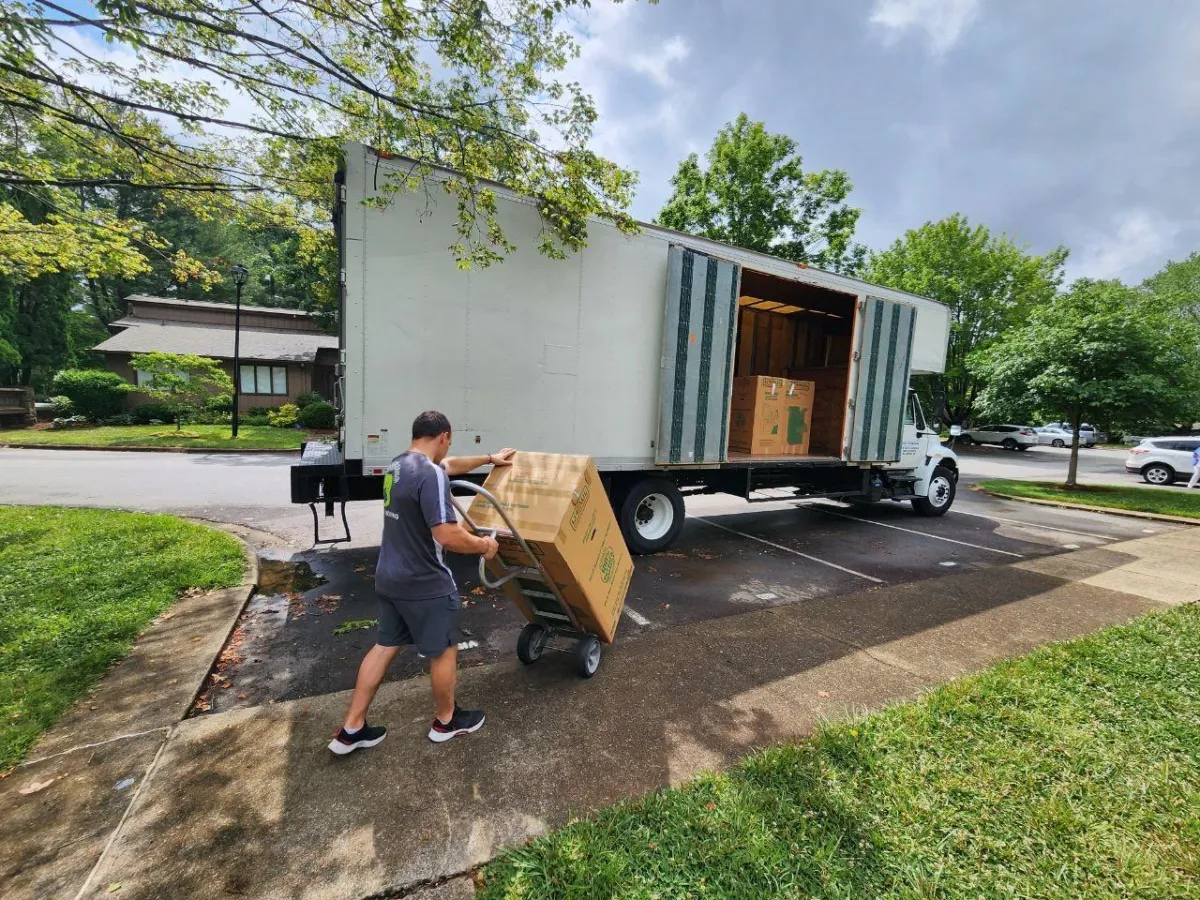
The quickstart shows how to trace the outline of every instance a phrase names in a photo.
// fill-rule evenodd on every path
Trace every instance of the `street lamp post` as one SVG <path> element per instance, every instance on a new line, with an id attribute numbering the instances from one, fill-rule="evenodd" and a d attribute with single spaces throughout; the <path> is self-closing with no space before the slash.
<path id="1" fill-rule="evenodd" d="M 231 271 L 235 285 L 235 334 L 233 364 L 233 401 L 231 438 L 236 439 L 238 435 L 239 421 L 240 386 L 240 309 L 242 289 L 248 275 L 248 269 L 240 265 L 233 265 Z"/>

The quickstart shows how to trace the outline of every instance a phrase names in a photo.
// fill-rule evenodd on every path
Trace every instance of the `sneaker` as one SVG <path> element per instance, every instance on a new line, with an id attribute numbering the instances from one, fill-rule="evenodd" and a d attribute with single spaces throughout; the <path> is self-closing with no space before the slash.
<path id="1" fill-rule="evenodd" d="M 473 733 L 483 726 L 485 719 L 484 711 L 463 710 L 456 705 L 454 714 L 449 723 L 443 723 L 435 717 L 428 734 L 430 740 L 437 743 L 446 742 L 460 735 Z"/>
<path id="2" fill-rule="evenodd" d="M 343 726 L 328 746 L 330 751 L 337 755 L 346 755 L 358 749 L 374 747 L 380 743 L 386 735 L 388 729 L 378 726 L 371 726 L 365 722 L 361 729 L 349 734 Z"/>

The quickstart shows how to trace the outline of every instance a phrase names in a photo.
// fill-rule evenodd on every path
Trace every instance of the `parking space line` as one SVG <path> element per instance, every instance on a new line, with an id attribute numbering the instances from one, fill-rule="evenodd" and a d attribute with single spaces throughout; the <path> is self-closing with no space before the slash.
<path id="1" fill-rule="evenodd" d="M 883 579 L 877 578 L 837 564 L 773 542 L 757 536 L 734 530 L 705 518 L 696 516 L 690 516 L 695 520 L 735 535 L 762 543 L 774 548 L 803 558 L 808 560 L 878 584 L 886 583 Z"/>
<path id="2" fill-rule="evenodd" d="M 1024 558 L 1021 554 L 958 540 L 889 524 L 873 520 L 856 517 L 837 512 L 819 506 L 815 508 L 826 514 L 895 530 L 919 536 L 1017 558 Z"/>
<path id="3" fill-rule="evenodd" d="M 1051 526 L 1032 523 L 1001 517 L 977 513 L 972 513 L 959 509 L 953 509 L 954 514 L 987 519 L 1000 522 L 1077 536 L 1113 541 L 1118 539 L 1114 536 L 1077 531 Z"/>
<path id="4" fill-rule="evenodd" d="M 623 609 L 624 614 L 626 615 L 639 626 L 646 627 L 650 625 L 650 620 L 627 605 Z"/>

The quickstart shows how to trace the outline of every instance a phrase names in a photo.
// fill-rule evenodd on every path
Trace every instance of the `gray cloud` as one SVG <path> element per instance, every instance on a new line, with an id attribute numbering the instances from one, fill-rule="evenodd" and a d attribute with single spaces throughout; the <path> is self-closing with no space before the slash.
<path id="1" fill-rule="evenodd" d="M 597 148 L 642 174 L 634 213 L 650 219 L 663 204 L 676 163 L 689 151 L 705 149 L 717 129 L 741 110 L 798 140 L 808 166 L 845 168 L 857 186 L 852 199 L 864 209 L 859 237 L 873 247 L 883 247 L 906 229 L 957 211 L 1043 251 L 1062 242 L 1072 250 L 1069 274 L 1137 280 L 1200 247 L 1200 164 L 1200 5 L 1190 0 L 1158 0 L 1137 4 L 1113 0 L 893 0 L 794 3 L 788 0 L 666 0 L 659 4 L 598 5 L 583 24 L 584 53 L 572 72 L 597 95 L 603 119 L 597 135 Z"/>

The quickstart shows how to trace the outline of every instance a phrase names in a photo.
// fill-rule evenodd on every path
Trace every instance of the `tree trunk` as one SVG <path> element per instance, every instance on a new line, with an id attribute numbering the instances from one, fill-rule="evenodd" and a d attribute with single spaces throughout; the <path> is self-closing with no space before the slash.
<path id="1" fill-rule="evenodd" d="M 1077 486 L 1078 462 L 1081 414 L 1077 406 L 1073 413 L 1072 420 L 1073 433 L 1070 460 L 1066 488 L 1074 490 Z"/>

